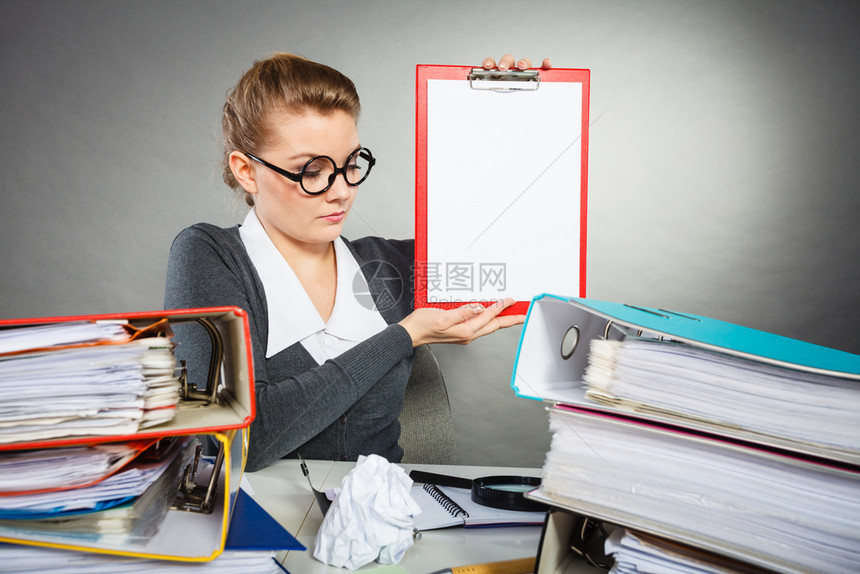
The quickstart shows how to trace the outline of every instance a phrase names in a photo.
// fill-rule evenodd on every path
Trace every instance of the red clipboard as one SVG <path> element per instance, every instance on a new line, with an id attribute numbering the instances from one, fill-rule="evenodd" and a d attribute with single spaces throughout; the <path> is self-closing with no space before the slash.
<path id="1" fill-rule="evenodd" d="M 487 304 L 507 296 L 518 300 L 504 314 L 525 314 L 534 295 L 544 292 L 569 292 L 585 297 L 586 275 L 587 174 L 590 71 L 585 69 L 559 69 L 498 72 L 463 66 L 418 65 L 416 71 L 416 231 L 414 289 L 416 307 L 452 308 L 468 302 Z"/>

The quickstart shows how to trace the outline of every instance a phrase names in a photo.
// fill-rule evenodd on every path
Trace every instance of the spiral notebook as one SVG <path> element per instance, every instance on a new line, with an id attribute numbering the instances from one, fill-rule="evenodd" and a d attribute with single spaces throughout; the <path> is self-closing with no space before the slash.
<path id="1" fill-rule="evenodd" d="M 458 526 L 473 527 L 543 525 L 545 518 L 545 512 L 518 511 L 498 509 L 479 504 L 471 500 L 471 490 L 461 488 L 415 483 L 410 490 L 412 496 L 423 512 L 414 517 L 414 527 L 420 531 Z"/>

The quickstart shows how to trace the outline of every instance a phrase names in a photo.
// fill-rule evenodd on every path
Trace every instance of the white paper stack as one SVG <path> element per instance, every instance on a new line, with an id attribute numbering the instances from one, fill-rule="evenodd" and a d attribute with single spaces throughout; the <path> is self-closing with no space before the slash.
<path id="1" fill-rule="evenodd" d="M 615 562 L 609 574 L 642 574 L 652 572 L 659 572 L 677 574 L 772 574 L 772 571 L 763 569 L 717 555 L 655 537 L 633 532 L 628 529 L 618 528 L 609 537 L 606 542 L 606 553 L 614 558 Z"/>
<path id="2" fill-rule="evenodd" d="M 860 380 L 783 367 L 682 344 L 628 337 L 622 341 L 595 339 L 591 341 L 589 361 L 583 380 L 588 386 L 586 396 L 598 402 L 627 407 L 634 411 L 663 413 L 696 420 L 728 428 L 736 428 L 774 438 L 846 453 L 856 457 L 860 452 Z"/>
<path id="3" fill-rule="evenodd" d="M 783 572 L 855 572 L 860 560 L 860 468 L 799 457 L 787 453 L 680 428 L 576 407 L 557 406 L 550 409 L 550 425 L 554 434 L 543 472 L 542 486 L 533 498 L 591 516 L 675 540 L 753 564 Z"/>
<path id="4" fill-rule="evenodd" d="M 174 500 L 183 471 L 193 462 L 197 441 L 190 436 L 171 441 L 157 458 L 142 455 L 119 470 L 90 485 L 74 488 L 56 488 L 19 494 L 7 494 L 0 496 L 0 537 L 13 538 L 20 536 L 48 539 L 60 544 L 80 539 L 88 539 L 114 543 L 141 542 L 155 534 Z M 32 473 L 39 472 L 34 464 L 14 469 L 5 464 L 5 471 L 13 471 L 19 485 L 27 484 Z M 78 456 L 89 459 L 94 469 L 104 465 L 81 451 Z M 78 461 L 68 465 L 71 476 L 73 466 L 84 467 L 87 461 Z M 1 461 L 6 462 L 18 453 L 2 453 Z"/>
<path id="5" fill-rule="evenodd" d="M 122 324 L 80 321 L 0 330 L 0 444 L 41 440 L 70 436 L 105 435 L 126 435 L 173 418 L 179 398 L 179 382 L 175 374 L 176 365 L 172 342 L 167 337 L 143 337 L 134 339 Z"/>

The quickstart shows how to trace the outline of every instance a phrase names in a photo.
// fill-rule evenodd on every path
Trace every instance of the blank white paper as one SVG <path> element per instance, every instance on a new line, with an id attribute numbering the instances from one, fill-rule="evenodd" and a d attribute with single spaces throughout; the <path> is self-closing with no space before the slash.
<path id="1" fill-rule="evenodd" d="M 428 297 L 431 302 L 454 302 L 495 299 L 508 296 L 523 301 L 543 292 L 580 293 L 580 219 L 582 148 L 582 83 L 543 82 L 538 90 L 502 92 L 472 89 L 466 80 L 428 80 L 427 187 L 427 263 Z"/>

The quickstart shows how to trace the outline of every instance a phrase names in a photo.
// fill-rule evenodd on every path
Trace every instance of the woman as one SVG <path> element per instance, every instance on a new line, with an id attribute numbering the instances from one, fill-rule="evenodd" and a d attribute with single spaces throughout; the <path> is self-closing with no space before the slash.
<path id="1" fill-rule="evenodd" d="M 199 223 L 179 233 L 170 250 L 165 301 L 165 309 L 234 305 L 248 312 L 253 350 L 257 415 L 251 427 L 247 470 L 257 470 L 281 458 L 299 453 L 305 458 L 356 460 L 359 455 L 379 454 L 394 462 L 401 460 L 398 419 L 411 366 L 413 348 L 424 343 L 468 343 L 478 337 L 524 321 L 522 316 L 499 316 L 514 301 L 502 300 L 487 308 L 471 304 L 451 310 L 413 309 L 411 293 L 392 296 L 392 280 L 412 286 L 413 242 L 368 237 L 351 242 L 339 236 L 360 184 L 369 176 L 375 161 L 370 150 L 361 145 L 356 124 L 361 104 L 352 81 L 332 68 L 289 54 L 276 54 L 249 69 L 229 94 L 223 109 L 224 179 L 229 186 L 243 193 L 250 210 L 242 224 L 227 229 Z M 188 361 L 190 382 L 201 380 L 195 366 L 208 364 L 208 344 L 204 333 L 177 327 L 178 356 Z M 498 68 L 514 67 L 513 58 L 505 55 Z M 371 293 L 374 304 L 358 296 Z M 517 67 L 530 67 L 528 60 L 520 60 Z M 483 66 L 496 67 L 490 57 Z"/>

